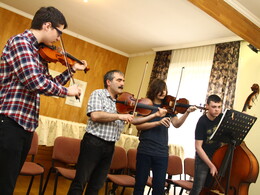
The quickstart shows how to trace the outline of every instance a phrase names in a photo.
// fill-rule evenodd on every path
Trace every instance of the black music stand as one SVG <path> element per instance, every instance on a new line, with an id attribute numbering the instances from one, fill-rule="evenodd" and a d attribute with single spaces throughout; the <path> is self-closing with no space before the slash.
<path id="1" fill-rule="evenodd" d="M 244 139 L 253 125 L 257 119 L 256 117 L 234 110 L 230 109 L 226 109 L 217 127 L 215 132 L 211 135 L 210 139 L 216 141 L 225 143 L 229 144 L 229 146 L 227 152 L 223 161 L 224 161 L 224 165 L 221 165 L 225 171 L 224 172 L 228 169 L 229 169 L 227 183 L 225 191 L 225 195 L 227 195 L 228 194 L 229 184 L 231 172 L 233 157 L 234 151 L 236 146 L 241 144 Z"/>

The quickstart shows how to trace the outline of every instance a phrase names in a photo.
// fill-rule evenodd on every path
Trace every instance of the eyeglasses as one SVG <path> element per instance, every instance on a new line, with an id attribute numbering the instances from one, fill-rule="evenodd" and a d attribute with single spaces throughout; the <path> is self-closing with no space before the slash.
<path id="1" fill-rule="evenodd" d="M 53 27 L 57 32 L 58 33 L 58 37 L 60 37 L 61 36 L 63 32 L 62 31 L 55 27 Z"/>

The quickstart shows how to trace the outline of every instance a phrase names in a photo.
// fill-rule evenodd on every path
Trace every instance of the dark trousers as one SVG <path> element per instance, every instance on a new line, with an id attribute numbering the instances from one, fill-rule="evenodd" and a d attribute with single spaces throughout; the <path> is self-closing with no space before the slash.
<path id="1" fill-rule="evenodd" d="M 136 172 L 136 181 L 134 189 L 134 195 L 143 195 L 144 193 L 144 188 L 146 184 L 150 171 L 151 169 L 153 174 L 152 189 L 153 189 L 152 194 L 157 195 L 163 195 L 164 193 L 164 187 L 168 162 L 168 157 L 160 157 L 152 156 L 144 154 L 137 153 Z"/>
<path id="2" fill-rule="evenodd" d="M 195 167 L 194 178 L 193 187 L 191 191 L 190 190 L 190 195 L 199 195 L 206 182 L 206 181 L 209 176 L 209 168 L 205 162 L 196 156 L 195 161 Z"/>
<path id="3" fill-rule="evenodd" d="M 30 148 L 33 135 L 33 133 L 26 131 L 19 125 L 11 119 L 3 115 L 0 115 L 0 195 L 12 195 L 15 187 L 16 181 L 22 167 L 27 156 L 28 152 Z"/>
<path id="4" fill-rule="evenodd" d="M 75 178 L 72 182 L 69 190 L 68 195 L 82 195 L 87 182 L 88 184 L 84 195 L 98 195 L 98 191 L 102 188 L 107 177 L 111 162 L 114 151 L 114 142 L 108 142 L 99 138 L 86 132 L 81 142 L 79 158 L 76 167 L 76 174 Z"/>

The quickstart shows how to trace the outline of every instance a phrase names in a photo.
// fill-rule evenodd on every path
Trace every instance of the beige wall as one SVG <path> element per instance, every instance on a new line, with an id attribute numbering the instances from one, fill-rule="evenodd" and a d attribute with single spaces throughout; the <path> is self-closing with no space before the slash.
<path id="1" fill-rule="evenodd" d="M 128 63 L 126 70 L 125 77 L 125 84 L 124 91 L 133 94 L 136 99 L 140 86 L 142 80 L 143 74 L 145 70 L 146 62 L 148 62 L 148 64 L 141 89 L 140 93 L 139 98 L 144 98 L 146 95 L 146 91 L 148 87 L 149 82 L 152 69 L 155 56 L 155 52 L 154 54 L 140 56 L 134 57 L 129 58 Z M 132 125 L 132 134 L 136 135 L 137 133 L 136 129 L 134 125 Z"/>
<path id="2" fill-rule="evenodd" d="M 246 42 L 242 42 L 240 51 L 239 64 L 237 85 L 234 108 L 235 110 L 242 111 L 243 106 L 246 99 L 252 92 L 250 88 L 254 82 L 260 84 L 260 54 L 257 54 L 251 50 L 247 47 L 248 43 Z M 141 92 L 141 97 L 145 97 L 147 87 L 148 87 L 149 78 L 151 73 L 154 57 L 155 59 L 155 54 L 151 55 L 134 57 L 129 58 L 129 59 L 126 71 L 126 77 L 125 90 L 132 93 L 136 95 L 139 87 L 143 71 L 146 61 L 148 61 L 149 65 Z M 245 140 L 248 147 L 256 157 L 258 159 L 260 159 L 259 141 L 260 135 L 260 117 L 256 122 L 253 127 L 250 131 Z M 256 101 L 252 108 L 248 110 L 248 114 L 258 117 L 260 116 L 260 100 L 256 100 Z M 255 195 L 259 194 L 260 188 L 260 179 L 258 179 L 256 183 L 251 183 L 249 194 L 251 195 Z M 193 145 L 190 147 L 194 147 Z"/>
<path id="3" fill-rule="evenodd" d="M 238 76 L 234 108 L 236 110 L 241 111 L 245 102 L 248 96 L 252 93 L 251 89 L 252 83 L 256 83 L 260 86 L 260 53 L 256 53 L 251 50 L 247 47 L 248 43 L 244 41 L 241 45 L 239 61 Z M 249 114 L 258 117 L 256 122 L 246 137 L 245 141 L 248 147 L 256 157 L 259 161 L 260 157 L 260 152 L 259 148 L 260 144 L 260 105 L 259 96 L 255 103 L 251 109 L 246 112 Z M 258 195 L 260 190 L 260 178 L 258 178 L 257 182 L 250 185 L 250 189 L 249 194 L 252 195 Z"/>
<path id="4" fill-rule="evenodd" d="M 126 91 L 135 95 L 136 98 L 142 80 L 143 74 L 145 70 L 146 62 L 148 62 L 148 64 L 146 72 L 144 78 L 143 84 L 141 88 L 140 97 L 141 98 L 146 96 L 146 91 L 148 87 L 149 82 L 151 73 L 153 66 L 155 56 L 155 52 L 154 54 L 147 55 L 134 57 L 129 58 L 129 59 L 126 70 L 125 79 L 126 80 L 125 85 L 124 91 Z"/>

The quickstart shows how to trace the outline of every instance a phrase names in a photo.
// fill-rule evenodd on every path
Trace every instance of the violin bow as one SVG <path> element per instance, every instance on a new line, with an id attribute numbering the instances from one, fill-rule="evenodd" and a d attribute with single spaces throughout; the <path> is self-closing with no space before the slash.
<path id="1" fill-rule="evenodd" d="M 176 96 L 174 97 L 176 97 L 173 108 L 173 113 L 175 111 L 176 103 L 177 103 L 177 99 L 180 87 L 181 81 L 182 79 L 183 71 L 185 67 L 182 67 L 181 72 L 181 73 L 178 86 Z"/>
<path id="2" fill-rule="evenodd" d="M 141 81 L 137 95 L 136 101 L 134 107 L 133 111 L 133 115 L 135 115 L 136 110 L 138 102 L 138 101 L 140 94 L 141 89 L 143 84 L 145 74 L 147 70 L 148 64 L 148 60 L 145 65 L 145 66 L 142 77 Z M 131 123 L 130 122 L 128 128 L 129 130 L 128 129 L 129 134 L 133 134 L 132 133 Z"/>
<path id="3" fill-rule="evenodd" d="M 134 106 L 133 115 L 135 112 L 137 107 L 138 101 L 140 94 L 141 89 L 143 84 L 144 78 L 145 75 L 147 70 L 148 64 L 148 62 L 146 62 L 144 72 L 143 73 L 141 82 L 139 88 L 137 95 L 137 99 L 136 97 L 137 101 L 136 101 Z"/>
<path id="4" fill-rule="evenodd" d="M 69 73 L 71 79 L 73 84 L 76 84 L 74 79 L 70 68 L 68 64 L 67 57 L 67 51 L 66 53 L 65 48 L 63 42 L 62 36 L 60 36 L 60 41 L 62 48 L 63 54 L 64 52 L 64 57 L 65 63 Z M 76 99 L 80 101 L 80 98 L 77 96 L 75 96 Z"/>
<path id="5" fill-rule="evenodd" d="M 225 191 L 221 184 L 218 176 L 216 175 L 214 175 L 214 178 L 217 184 L 220 189 L 220 191 L 216 190 L 210 190 L 213 192 L 220 195 L 224 195 L 223 191 L 224 193 Z"/>

